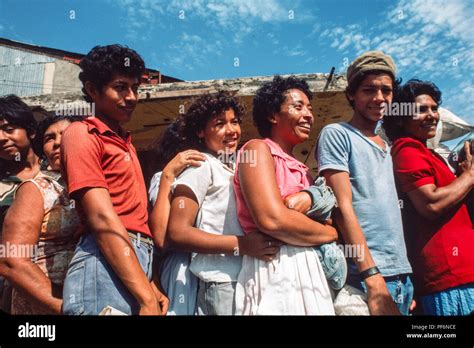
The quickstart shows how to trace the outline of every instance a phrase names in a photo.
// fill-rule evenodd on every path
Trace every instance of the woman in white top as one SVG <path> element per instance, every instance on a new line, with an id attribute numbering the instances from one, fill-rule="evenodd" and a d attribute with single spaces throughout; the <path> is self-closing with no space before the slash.
<path id="1" fill-rule="evenodd" d="M 190 166 L 200 166 L 200 162 L 205 160 L 204 155 L 196 150 L 187 150 L 185 141 L 180 133 L 181 118 L 177 118 L 164 132 L 156 147 L 156 166 L 159 171 L 155 174 L 151 180 L 149 191 L 149 196 L 152 209 L 150 216 L 150 228 L 153 234 L 159 260 L 154 268 L 154 280 L 156 284 L 160 284 L 169 299 L 169 307 L 166 315 L 195 315 L 196 306 L 198 279 L 190 272 L 189 267 L 192 255 L 188 252 L 180 252 L 169 248 L 165 243 L 165 237 L 171 202 L 170 189 L 177 176 L 185 169 Z"/>
<path id="2" fill-rule="evenodd" d="M 172 186 L 173 195 L 167 234 L 171 245 L 183 251 L 193 252 L 190 269 L 199 279 L 199 286 L 197 302 L 197 311 L 199 315 L 235 315 L 234 293 L 237 279 L 241 266 L 243 254 L 267 260 L 274 256 L 278 251 L 280 243 L 269 236 L 260 233 L 244 236 L 238 221 L 232 183 L 234 172 L 233 159 L 240 139 L 241 131 L 240 125 L 244 110 L 236 98 L 223 91 L 214 94 L 203 95 L 193 103 L 183 118 L 183 132 L 188 146 L 205 153 L 206 159 L 199 167 L 190 167 L 183 172 Z"/>

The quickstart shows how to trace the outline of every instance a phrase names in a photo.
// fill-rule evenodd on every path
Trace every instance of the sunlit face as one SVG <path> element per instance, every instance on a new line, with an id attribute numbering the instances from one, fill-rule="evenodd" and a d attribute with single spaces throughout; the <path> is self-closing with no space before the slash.
<path id="1" fill-rule="evenodd" d="M 306 94 L 300 90 L 296 89 L 291 89 L 286 92 L 286 97 L 280 108 L 280 112 L 274 115 L 269 121 L 273 124 L 273 131 L 279 134 L 280 138 L 285 139 L 290 144 L 295 145 L 308 140 L 314 120 L 312 112 L 312 106 Z"/>
<path id="2" fill-rule="evenodd" d="M 138 79 L 125 76 L 117 75 L 99 92 L 92 85 L 87 91 L 95 103 L 95 108 L 99 114 L 104 116 L 118 123 L 122 123 L 130 121 L 133 112 L 138 102 L 138 93 L 139 81 Z"/>
<path id="3" fill-rule="evenodd" d="M 358 87 L 354 95 L 349 95 L 348 98 L 354 102 L 354 114 L 367 120 L 374 123 L 382 119 L 387 105 L 391 103 L 393 98 L 393 81 L 390 75 L 381 73 L 383 74 L 371 74 L 367 76 Z"/>
<path id="4" fill-rule="evenodd" d="M 206 148 L 215 153 L 232 153 L 236 151 L 241 135 L 241 130 L 240 123 L 235 114 L 233 109 L 229 109 L 207 122 L 206 127 L 197 135 L 203 139 Z"/>
<path id="5" fill-rule="evenodd" d="M 43 151 L 45 155 L 52 170 L 59 171 L 60 169 L 60 147 L 63 131 L 72 123 L 67 120 L 62 120 L 49 126 L 46 131 L 43 138 Z"/>
<path id="6" fill-rule="evenodd" d="M 29 138 L 25 129 L 13 124 L 11 124 L 5 119 L 0 119 L 0 158 L 9 161 L 16 161 L 20 160 L 22 156 L 26 156 L 26 155 L 31 147 L 31 143 Z"/>
<path id="7" fill-rule="evenodd" d="M 424 94 L 416 97 L 415 102 L 419 111 L 419 113 L 415 115 L 415 117 L 409 119 L 405 124 L 405 129 L 408 134 L 413 137 L 422 140 L 426 140 L 434 137 L 436 134 L 437 125 L 440 117 L 438 110 L 438 105 L 430 95 Z"/>

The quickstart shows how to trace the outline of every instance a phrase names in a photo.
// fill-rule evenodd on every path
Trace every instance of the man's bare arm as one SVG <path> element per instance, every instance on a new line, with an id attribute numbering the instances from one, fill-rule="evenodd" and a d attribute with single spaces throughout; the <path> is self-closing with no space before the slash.
<path id="1" fill-rule="evenodd" d="M 323 173 L 327 183 L 332 189 L 336 197 L 338 204 L 338 208 L 335 212 L 335 219 L 343 237 L 345 243 L 354 246 L 359 246 L 355 250 L 361 251 L 362 255 L 356 255 L 353 259 L 359 270 L 363 271 L 369 268 L 376 266 L 374 261 L 368 248 L 364 233 L 363 233 L 352 205 L 352 191 L 348 172 L 333 170 L 325 170 Z M 371 314 L 376 315 L 401 315 L 386 287 L 385 281 L 381 274 L 377 274 L 365 279 L 368 292 L 368 303 Z"/>
<path id="2" fill-rule="evenodd" d="M 79 193 L 79 200 L 82 208 L 85 214 L 89 226 L 92 230 L 98 246 L 108 263 L 125 286 L 136 299 L 141 307 L 140 314 L 156 315 L 160 313 L 157 301 L 152 287 L 146 275 L 142 269 L 129 238 L 128 233 L 115 211 L 108 191 L 104 188 L 88 188 Z"/>

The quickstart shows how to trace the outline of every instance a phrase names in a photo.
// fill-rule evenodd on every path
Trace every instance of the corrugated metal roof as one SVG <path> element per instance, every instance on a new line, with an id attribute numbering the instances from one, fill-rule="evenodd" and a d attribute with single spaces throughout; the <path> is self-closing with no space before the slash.
<path id="1" fill-rule="evenodd" d="M 55 59 L 47 56 L 13 48 L 0 46 L 0 95 L 15 94 L 22 97 L 38 95 L 42 94 L 45 64 L 55 62 Z"/>

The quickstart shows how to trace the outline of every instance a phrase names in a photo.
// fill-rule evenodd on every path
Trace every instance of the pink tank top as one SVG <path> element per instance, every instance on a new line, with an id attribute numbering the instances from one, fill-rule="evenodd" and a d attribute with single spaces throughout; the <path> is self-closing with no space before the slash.
<path id="1" fill-rule="evenodd" d="M 309 186 L 312 180 L 307 166 L 293 157 L 285 153 L 278 144 L 268 138 L 262 140 L 268 145 L 275 164 L 275 171 L 277 184 L 282 198 L 286 196 L 297 192 Z M 258 230 L 252 218 L 242 193 L 238 171 L 238 165 L 240 160 L 248 160 L 253 158 L 249 153 L 245 153 L 245 148 L 249 141 L 238 151 L 237 162 L 233 183 L 237 206 L 237 210 L 239 221 L 244 232 L 247 233 Z"/>

